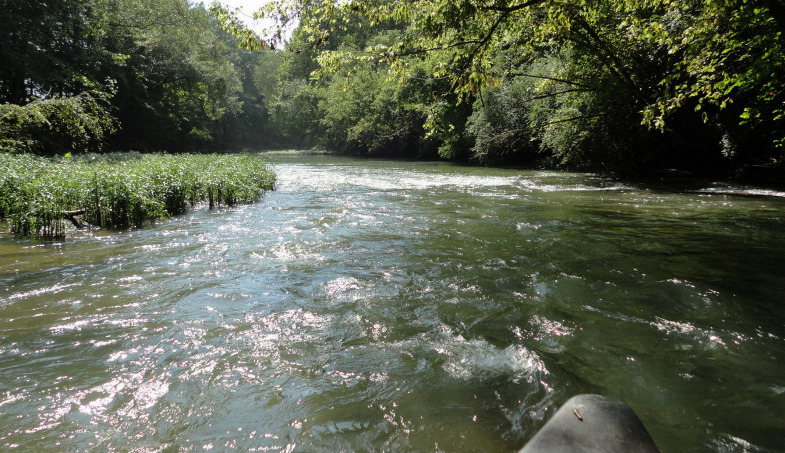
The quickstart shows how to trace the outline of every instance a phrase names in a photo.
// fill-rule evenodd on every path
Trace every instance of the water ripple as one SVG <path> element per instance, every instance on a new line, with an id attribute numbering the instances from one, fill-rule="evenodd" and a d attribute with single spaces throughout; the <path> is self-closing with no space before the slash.
<path id="1" fill-rule="evenodd" d="M 2 239 L 0 251 L 0 450 L 26 451 L 516 451 L 564 400 L 576 393 L 595 392 L 621 398 L 638 410 L 663 451 L 777 451 L 783 420 L 785 333 L 782 326 L 783 206 L 776 197 L 757 198 L 715 193 L 672 193 L 624 185 L 598 176 L 404 163 L 331 159 L 321 164 L 283 161 L 277 164 L 279 189 L 254 206 L 214 210 L 199 209 L 156 225 L 123 233 L 94 232 L 52 245 Z"/>

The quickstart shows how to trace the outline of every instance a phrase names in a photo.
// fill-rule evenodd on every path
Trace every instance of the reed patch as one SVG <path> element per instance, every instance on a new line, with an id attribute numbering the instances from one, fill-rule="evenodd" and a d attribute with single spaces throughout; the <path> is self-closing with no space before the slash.
<path id="1" fill-rule="evenodd" d="M 61 237 L 65 234 L 67 222 L 79 225 L 81 221 L 97 226 L 114 229 L 140 227 L 146 223 L 183 213 L 199 202 L 206 202 L 210 208 L 251 203 L 257 201 L 265 191 L 273 189 L 276 177 L 260 156 L 249 154 L 184 154 L 178 155 L 156 154 L 119 153 L 50 159 L 27 155 L 17 155 L 1 153 L 0 158 L 0 219 L 7 219 L 13 232 L 22 236 Z"/>

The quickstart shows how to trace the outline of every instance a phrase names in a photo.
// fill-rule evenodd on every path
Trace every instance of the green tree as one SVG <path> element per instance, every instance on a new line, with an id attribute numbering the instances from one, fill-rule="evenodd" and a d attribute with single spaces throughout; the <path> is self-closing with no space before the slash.
<path id="1" fill-rule="evenodd" d="M 191 8 L 185 0 L 144 1 L 115 0 L 115 11 L 112 34 L 122 37 L 113 41 L 118 46 L 116 50 L 125 56 L 120 64 L 107 68 L 107 72 L 118 79 L 116 103 L 123 128 L 117 139 L 115 146 L 127 148 L 184 150 L 208 147 L 222 132 L 221 118 L 228 114 L 240 114 L 243 105 L 239 99 L 242 87 L 236 68 L 228 56 L 228 47 L 221 37 L 222 32 L 203 8 Z"/>
<path id="2" fill-rule="evenodd" d="M 390 83 L 391 69 L 387 63 L 373 66 L 356 62 L 346 66 L 323 80 L 322 96 L 319 106 L 323 114 L 321 122 L 329 146 L 333 148 L 346 148 L 364 154 L 381 155 L 415 156 L 428 154 L 431 140 L 426 139 L 425 124 L 427 117 L 426 111 L 435 91 L 447 89 L 429 75 L 434 63 L 427 59 L 422 59 L 411 69 L 409 77 L 401 83 Z M 371 46 L 381 42 L 391 42 L 398 36 L 399 30 L 379 30 L 366 44 Z M 350 45 L 341 48 L 348 52 Z"/>
<path id="3" fill-rule="evenodd" d="M 191 6 L 187 0 L 56 0 L 45 2 L 0 0 L 4 13 L 0 21 L 0 103 L 4 103 L 1 130 L 4 147 L 50 154 L 66 149 L 74 152 L 110 148 L 177 151 L 232 146 L 258 145 L 266 141 L 264 127 L 269 122 L 264 99 L 254 80 L 259 55 L 238 49 L 237 39 L 224 32 L 217 21 L 201 6 Z"/>
<path id="4" fill-rule="evenodd" d="M 270 111 L 272 120 L 284 141 L 295 146 L 308 146 L 317 145 L 355 153 L 377 155 L 422 155 L 435 153 L 434 140 L 425 137 L 424 124 L 427 118 L 427 106 L 432 100 L 434 91 L 449 92 L 449 85 L 432 77 L 433 62 L 423 58 L 411 75 L 402 84 L 390 83 L 395 71 L 386 61 L 372 66 L 363 64 L 364 48 L 392 44 L 403 31 L 402 26 L 391 20 L 370 24 L 350 15 L 341 17 L 336 32 L 314 43 L 302 27 L 295 29 L 284 56 L 278 52 L 278 71 Z M 357 58 L 331 73 L 324 73 L 322 77 L 313 77 L 322 67 L 319 61 L 326 49 L 353 55 Z"/>
<path id="5" fill-rule="evenodd" d="M 71 96 L 92 89 L 104 82 L 104 78 L 96 76 L 95 68 L 115 56 L 101 45 L 103 32 L 102 28 L 106 4 L 100 0 L 55 0 L 44 2 L 29 0 L 0 0 L 0 8 L 3 12 L 0 18 L 0 101 L 19 105 L 24 104 L 32 97 L 42 98 L 52 96 Z"/>
<path id="6" fill-rule="evenodd" d="M 439 62 L 432 70 L 432 78 L 449 80 L 450 92 L 432 102 L 428 128 L 440 129 L 439 106 L 452 95 L 465 102 L 482 98 L 482 93 L 508 81 L 511 76 L 527 77 L 523 69 L 544 56 L 572 52 L 567 83 L 551 92 L 553 105 L 531 120 L 539 125 L 540 142 L 562 159 L 575 163 L 593 161 L 603 167 L 624 166 L 678 165 L 720 167 L 722 158 L 736 163 L 782 159 L 783 131 L 781 124 L 783 108 L 783 66 L 782 37 L 785 7 L 778 0 L 702 0 L 572 1 L 426 0 L 407 2 L 364 0 L 336 3 L 326 0 L 272 1 L 258 15 L 279 20 L 282 26 L 299 19 L 299 30 L 311 47 L 322 49 L 317 59 L 321 65 L 314 74 L 324 77 L 356 61 L 392 67 L 399 82 L 406 82 L 424 54 Z M 394 42 L 377 43 L 354 49 L 337 47 L 334 42 L 350 29 L 347 17 L 368 28 L 385 23 L 399 24 L 405 29 Z M 554 94 L 573 83 L 592 86 L 592 90 Z M 631 134 L 638 137 L 609 152 L 606 145 Z M 756 137 L 755 145 L 744 150 L 745 137 Z M 630 149 L 641 143 L 650 145 L 641 152 Z M 554 80 L 563 74 L 537 74 Z M 691 158 L 678 157 L 690 148 Z M 273 42 L 279 35 L 274 32 L 267 37 Z M 640 124 L 656 132 L 646 132 Z"/>
<path id="7" fill-rule="evenodd" d="M 67 153 L 90 152 L 99 152 L 103 149 L 107 136 L 116 131 L 116 120 L 110 113 L 109 99 L 112 93 L 96 90 L 69 97 L 57 97 L 35 100 L 23 106 L 7 103 L 0 105 L 0 151 L 13 152 L 27 152 L 42 155 L 62 155 Z"/>
<path id="8" fill-rule="evenodd" d="M 44 154 L 101 150 L 109 136 L 116 130 L 117 124 L 111 102 L 114 91 L 113 82 L 103 77 L 97 69 L 118 56 L 102 46 L 106 4 L 99 0 L 56 0 L 49 2 L 1 0 L 0 5 L 4 13 L 0 17 L 0 133 L 0 145 L 4 151 L 17 151 Z"/>

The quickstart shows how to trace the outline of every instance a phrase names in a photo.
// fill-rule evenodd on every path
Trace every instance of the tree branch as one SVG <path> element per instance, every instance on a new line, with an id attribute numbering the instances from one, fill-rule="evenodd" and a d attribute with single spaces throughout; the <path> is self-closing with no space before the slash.
<path id="1" fill-rule="evenodd" d="M 544 3 L 546 0 L 530 0 L 521 4 L 506 7 L 500 6 L 490 6 L 480 7 L 480 9 L 491 11 L 496 11 L 506 13 L 511 13 L 540 3 Z"/>
<path id="2" fill-rule="evenodd" d="M 535 100 L 544 99 L 574 92 L 592 92 L 597 90 L 592 89 L 580 88 L 571 89 L 554 92 L 544 94 L 535 96 L 521 100 L 523 103 L 530 102 Z"/>
<path id="3" fill-rule="evenodd" d="M 488 42 L 492 37 L 499 25 L 513 12 L 511 11 L 508 12 L 504 12 L 498 17 L 489 30 L 482 39 L 478 40 L 477 45 L 471 52 L 468 57 L 466 61 L 471 61 Z M 464 67 L 461 69 L 465 69 L 465 65 Z"/>
<path id="4" fill-rule="evenodd" d="M 584 88 L 588 91 L 593 91 L 595 88 L 584 84 L 563 79 L 547 76 L 543 76 L 526 73 L 514 72 L 508 72 L 507 75 L 518 76 L 548 80 L 552 81 L 566 84 Z"/>
<path id="5" fill-rule="evenodd" d="M 581 17 L 576 15 L 574 19 L 581 29 L 586 33 L 586 37 L 591 40 L 591 44 L 587 42 L 586 44 L 595 47 L 597 56 L 603 59 L 606 67 L 621 81 L 627 86 L 635 99 L 642 103 L 646 103 L 641 94 L 637 84 L 626 70 L 623 63 L 621 61 L 586 20 Z M 602 58 L 603 54 L 606 58 Z"/>
<path id="6" fill-rule="evenodd" d="M 559 120 L 550 121 L 537 125 L 543 127 L 557 124 L 570 122 L 583 119 L 595 118 L 601 116 L 601 114 L 596 114 L 592 115 L 580 115 L 572 117 Z"/>

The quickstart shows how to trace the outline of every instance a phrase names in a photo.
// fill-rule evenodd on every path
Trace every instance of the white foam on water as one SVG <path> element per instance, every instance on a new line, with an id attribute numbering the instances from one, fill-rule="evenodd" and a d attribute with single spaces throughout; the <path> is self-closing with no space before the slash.
<path id="1" fill-rule="evenodd" d="M 549 373 L 540 357 L 534 352 L 521 345 L 516 344 L 501 348 L 493 345 L 484 339 L 466 339 L 462 335 L 454 333 L 449 327 L 442 325 L 438 334 L 429 333 L 421 335 L 414 339 L 396 343 L 397 347 L 407 352 L 413 349 L 423 349 L 437 354 L 440 359 L 442 369 L 452 378 L 463 380 L 492 378 L 507 375 L 515 382 L 533 382 L 539 381 L 541 376 Z"/>
<path id="2" fill-rule="evenodd" d="M 631 186 L 600 178 L 594 185 L 583 174 L 576 182 L 558 183 L 547 183 L 548 179 L 564 179 L 563 173 L 545 172 L 527 172 L 527 176 L 519 175 L 473 175 L 462 173 L 415 171 L 390 168 L 368 169 L 339 166 L 314 166 L 291 165 L 278 172 L 281 176 L 277 187 L 278 191 L 286 192 L 292 190 L 332 191 L 341 186 L 356 186 L 378 191 L 417 190 L 424 190 L 436 188 L 448 188 L 473 191 L 481 189 L 502 188 L 513 188 L 529 192 L 535 191 L 546 192 L 569 191 L 608 191 L 631 190 Z"/>
<path id="3" fill-rule="evenodd" d="M 757 196 L 774 197 L 785 198 L 785 191 L 781 191 L 744 186 L 728 185 L 715 185 L 715 186 L 697 190 L 698 193 L 702 193 L 724 195 L 738 195 Z"/>

